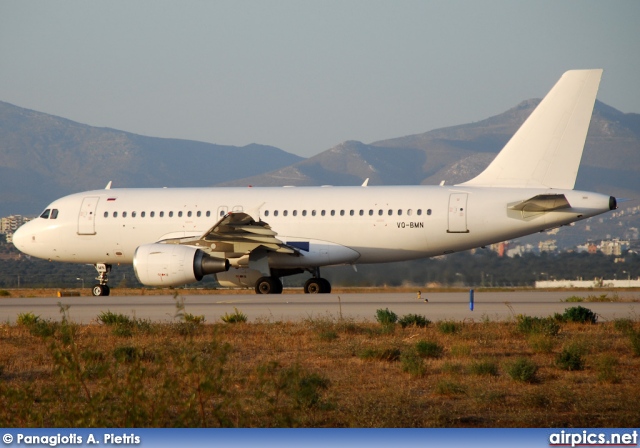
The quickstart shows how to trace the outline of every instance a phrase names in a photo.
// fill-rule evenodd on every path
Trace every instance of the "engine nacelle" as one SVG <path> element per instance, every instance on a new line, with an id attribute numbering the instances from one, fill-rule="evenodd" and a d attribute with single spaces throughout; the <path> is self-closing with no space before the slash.
<path id="1" fill-rule="evenodd" d="M 199 281 L 206 275 L 227 271 L 229 267 L 229 260 L 211 257 L 203 251 L 193 247 L 180 245 L 155 243 L 139 246 L 134 253 L 133 264 L 135 275 L 141 283 L 148 286 L 178 286 Z"/>

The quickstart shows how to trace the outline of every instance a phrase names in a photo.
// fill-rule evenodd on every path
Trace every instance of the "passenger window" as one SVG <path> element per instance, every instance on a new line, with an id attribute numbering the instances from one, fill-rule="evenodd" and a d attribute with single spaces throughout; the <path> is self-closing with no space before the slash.
<path id="1" fill-rule="evenodd" d="M 171 211 L 168 213 L 168 217 L 173 217 L 173 211 Z"/>
<path id="2" fill-rule="evenodd" d="M 408 209 L 407 211 L 407 215 L 410 216 L 412 215 L 412 209 Z"/>
<path id="3" fill-rule="evenodd" d="M 316 210 L 312 210 L 311 214 L 312 216 L 316 216 Z"/>
<path id="4" fill-rule="evenodd" d="M 47 219 L 49 219 L 50 213 L 50 209 L 46 209 L 40 216 L 40 218 Z"/>
<path id="5" fill-rule="evenodd" d="M 432 210 L 431 209 L 427 209 L 427 215 L 431 215 L 432 214 Z"/>
<path id="6" fill-rule="evenodd" d="M 369 211 L 369 215 L 372 216 L 373 216 L 374 212 L 371 208 Z"/>
<path id="7" fill-rule="evenodd" d="M 182 217 L 183 216 L 183 212 L 181 211 L 178 212 L 178 217 Z"/>
<path id="8" fill-rule="evenodd" d="M 398 211 L 398 216 L 401 216 L 402 215 L 402 211 L 400 208 Z"/>
<path id="9" fill-rule="evenodd" d="M 206 217 L 210 217 L 210 211 L 207 211 L 206 213 Z"/>
<path id="10" fill-rule="evenodd" d="M 307 211 L 305 210 L 302 211 L 302 216 L 307 216 Z"/>
<path id="11" fill-rule="evenodd" d="M 123 212 L 122 213 L 122 217 L 125 218 L 126 218 L 127 214 L 127 212 L 125 211 Z"/>
<path id="12" fill-rule="evenodd" d="M 224 217 L 225 216 L 225 212 L 226 211 L 222 210 L 220 212 L 220 217 Z"/>
<path id="13" fill-rule="evenodd" d="M 274 217 L 277 217 L 278 215 L 278 210 L 275 210 L 274 213 Z"/>
<path id="14" fill-rule="evenodd" d="M 344 210 L 340 210 L 340 216 L 344 216 L 345 215 L 345 211 Z"/>
<path id="15" fill-rule="evenodd" d="M 141 212 L 141 216 L 143 219 L 146 215 L 146 212 L 142 211 L 144 212 Z"/>
<path id="16" fill-rule="evenodd" d="M 418 216 L 422 215 L 422 210 L 420 209 L 417 210 L 417 214 Z"/>
<path id="17" fill-rule="evenodd" d="M 331 216 L 335 216 L 335 210 L 331 210 Z"/>
<path id="18" fill-rule="evenodd" d="M 188 211 L 187 213 L 187 217 L 192 217 L 192 211 Z"/>
<path id="19" fill-rule="evenodd" d="M 134 210 L 132 213 L 132 218 L 135 218 L 136 217 L 136 213 Z"/>
<path id="20" fill-rule="evenodd" d="M 118 212 L 116 211 L 113 212 L 113 217 L 116 218 L 117 218 L 118 214 Z"/>
<path id="21" fill-rule="evenodd" d="M 381 216 L 383 215 L 383 211 L 381 208 L 378 212 L 378 215 Z"/>
<path id="22" fill-rule="evenodd" d="M 350 216 L 354 216 L 355 213 L 354 210 L 350 210 Z"/>
<path id="23" fill-rule="evenodd" d="M 297 216 L 297 210 L 294 210 L 292 213 L 293 216 Z"/>
<path id="24" fill-rule="evenodd" d="M 268 217 L 269 215 L 269 210 L 266 210 L 265 213 L 265 217 Z"/>
<path id="25" fill-rule="evenodd" d="M 202 211 L 198 211 L 197 213 L 197 217 L 200 218 L 202 213 L 200 212 Z"/>
<path id="26" fill-rule="evenodd" d="M 164 217 L 164 211 L 160 211 L 162 212 L 159 212 L 159 216 L 160 218 Z"/>
<path id="27" fill-rule="evenodd" d="M 104 218 L 108 218 L 109 214 L 109 212 L 105 211 L 104 214 Z"/>
<path id="28" fill-rule="evenodd" d="M 152 219 L 155 215 L 155 212 L 153 211 L 150 212 L 150 216 Z"/>
<path id="29" fill-rule="evenodd" d="M 393 212 L 392 211 L 390 208 L 388 211 L 388 215 L 391 216 Z"/>
<path id="30" fill-rule="evenodd" d="M 284 217 L 288 216 L 288 211 L 286 210 L 283 211 L 283 216 L 286 216 Z"/>
<path id="31" fill-rule="evenodd" d="M 325 216 L 326 213 L 325 210 L 322 210 L 321 212 L 321 216 Z"/>

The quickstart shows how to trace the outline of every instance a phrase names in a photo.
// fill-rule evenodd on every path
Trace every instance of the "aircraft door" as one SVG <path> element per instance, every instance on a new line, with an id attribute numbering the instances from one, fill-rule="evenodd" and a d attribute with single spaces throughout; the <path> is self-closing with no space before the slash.
<path id="1" fill-rule="evenodd" d="M 469 231 L 467 227 L 467 203 L 468 193 L 454 193 L 450 195 L 449 203 L 448 222 L 448 228 L 447 233 L 468 233 Z"/>
<path id="2" fill-rule="evenodd" d="M 78 229 L 77 233 L 80 235 L 96 235 L 95 226 L 95 216 L 99 197 L 85 197 L 82 202 L 81 208 L 79 213 L 78 222 Z"/>

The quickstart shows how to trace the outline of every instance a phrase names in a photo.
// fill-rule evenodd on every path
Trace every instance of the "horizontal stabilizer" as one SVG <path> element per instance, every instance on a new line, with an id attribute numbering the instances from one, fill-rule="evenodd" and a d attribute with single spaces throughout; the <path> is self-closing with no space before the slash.
<path id="1" fill-rule="evenodd" d="M 564 194 L 541 194 L 508 207 L 511 210 L 516 210 L 521 211 L 524 213 L 541 213 L 559 210 L 562 209 L 570 208 L 571 206 L 566 198 Z"/>

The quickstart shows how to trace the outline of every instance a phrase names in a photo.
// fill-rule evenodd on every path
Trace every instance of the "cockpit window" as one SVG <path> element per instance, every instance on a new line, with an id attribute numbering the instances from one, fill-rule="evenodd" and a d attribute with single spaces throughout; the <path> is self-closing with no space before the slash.
<path id="1" fill-rule="evenodd" d="M 50 213 L 50 209 L 46 209 L 40 216 L 40 218 L 47 219 L 49 219 Z"/>
<path id="2" fill-rule="evenodd" d="M 58 215 L 58 209 L 52 209 L 51 212 L 50 219 L 57 219 Z"/>

